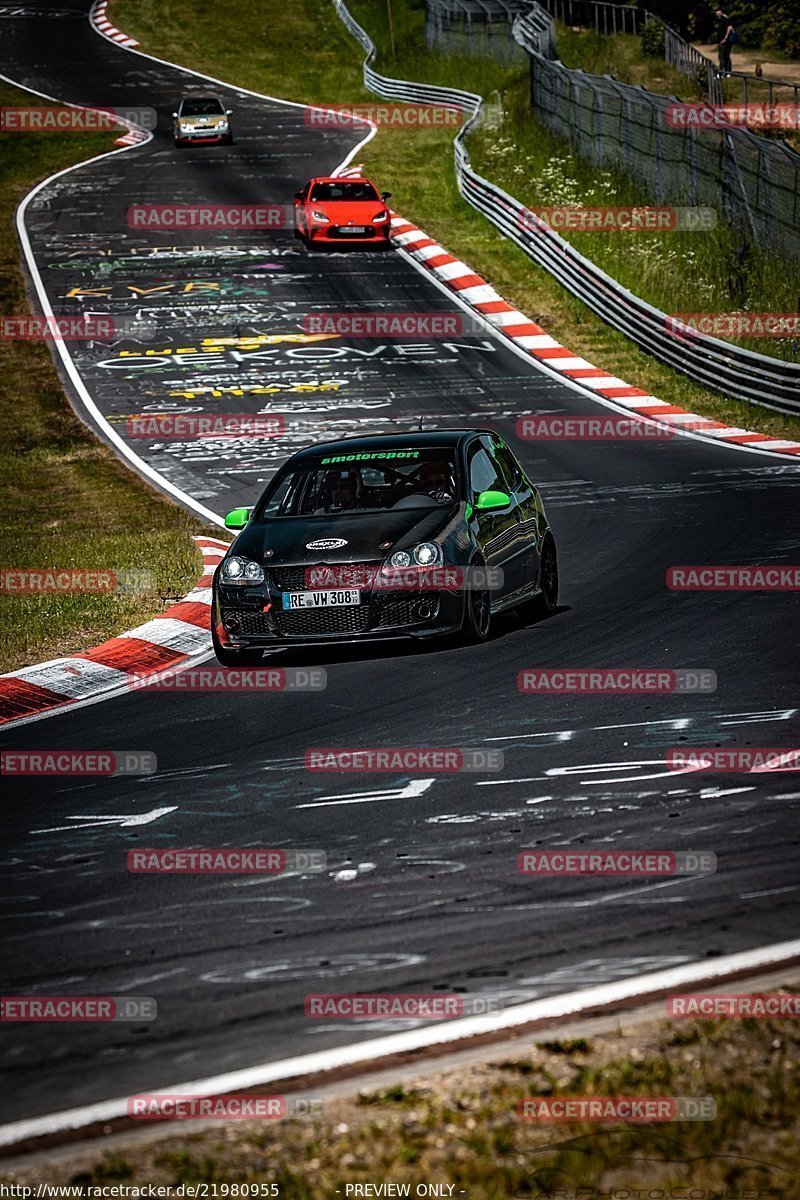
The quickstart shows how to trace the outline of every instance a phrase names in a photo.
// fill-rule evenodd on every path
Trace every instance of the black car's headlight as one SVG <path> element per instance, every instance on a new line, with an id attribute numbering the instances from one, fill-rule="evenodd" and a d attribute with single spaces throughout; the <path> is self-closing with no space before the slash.
<path id="1" fill-rule="evenodd" d="M 423 542 L 410 549 L 397 551 L 389 557 L 385 565 L 386 568 L 402 569 L 415 566 L 424 567 L 439 565 L 442 561 L 442 554 L 441 547 L 433 542 Z"/>
<path id="2" fill-rule="evenodd" d="M 225 584 L 232 585 L 258 585 L 264 583 L 265 579 L 264 567 L 257 563 L 239 556 L 233 555 L 223 560 L 220 576 L 220 581 Z"/>

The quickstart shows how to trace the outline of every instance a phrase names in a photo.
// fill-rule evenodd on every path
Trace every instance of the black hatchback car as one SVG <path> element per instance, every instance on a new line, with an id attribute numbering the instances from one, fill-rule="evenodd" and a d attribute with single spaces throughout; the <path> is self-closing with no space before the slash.
<path id="1" fill-rule="evenodd" d="M 492 430 L 439 430 L 401 434 L 368 436 L 315 445 L 292 455 L 252 509 L 240 508 L 226 515 L 226 527 L 241 531 L 218 566 L 213 583 L 212 636 L 217 659 L 228 665 L 257 662 L 263 650 L 301 643 L 356 641 L 407 636 L 420 638 L 462 632 L 475 642 L 488 638 L 493 614 L 521 605 L 551 613 L 558 603 L 557 551 L 540 495 L 503 439 Z"/>

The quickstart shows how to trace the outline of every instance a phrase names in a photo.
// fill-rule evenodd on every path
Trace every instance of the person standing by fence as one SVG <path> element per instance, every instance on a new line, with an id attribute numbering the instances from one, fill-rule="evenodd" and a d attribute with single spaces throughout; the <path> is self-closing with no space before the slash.
<path id="1" fill-rule="evenodd" d="M 717 9 L 715 15 L 717 22 L 716 34 L 718 47 L 719 63 L 718 78 L 730 77 L 732 72 L 731 51 L 732 45 L 739 41 L 738 36 L 728 16 L 721 9 Z"/>

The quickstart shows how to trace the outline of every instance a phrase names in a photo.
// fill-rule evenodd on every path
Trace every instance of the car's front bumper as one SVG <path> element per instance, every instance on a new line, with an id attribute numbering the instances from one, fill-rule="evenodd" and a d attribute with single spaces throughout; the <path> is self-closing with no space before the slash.
<path id="1" fill-rule="evenodd" d="M 464 610 L 463 593 L 424 591 L 396 593 L 391 591 L 361 591 L 361 604 L 285 611 L 282 606 L 282 593 L 268 588 L 230 587 L 214 583 L 212 617 L 217 641 L 226 649 L 254 649 L 306 643 L 378 640 L 401 637 L 427 637 L 454 632 L 461 628 Z"/>
<path id="2" fill-rule="evenodd" d="M 309 231 L 309 236 L 314 243 L 334 243 L 338 245 L 351 244 L 375 244 L 384 245 L 388 243 L 390 230 L 388 221 L 386 225 L 372 226 L 364 226 L 365 232 L 350 234 L 341 232 L 344 227 L 331 225 L 312 225 Z"/>
<path id="3" fill-rule="evenodd" d="M 192 130 L 187 132 L 175 130 L 174 136 L 176 140 L 185 142 L 198 143 L 202 142 L 213 143 L 218 143 L 226 141 L 230 138 L 231 134 L 230 128 L 223 131 L 206 129 L 200 129 Z"/>

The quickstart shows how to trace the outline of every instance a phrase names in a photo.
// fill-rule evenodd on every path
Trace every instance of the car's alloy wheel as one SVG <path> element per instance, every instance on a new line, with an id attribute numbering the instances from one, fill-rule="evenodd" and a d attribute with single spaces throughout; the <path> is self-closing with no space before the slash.
<path id="1" fill-rule="evenodd" d="M 488 639 L 491 626 L 491 594 L 487 585 L 482 585 L 475 587 L 470 586 L 467 593 L 466 618 L 467 630 L 471 641 L 482 642 Z M 472 563 L 469 574 L 473 575 L 481 570 L 486 577 L 485 565 L 480 561 Z"/>
<path id="2" fill-rule="evenodd" d="M 539 577 L 543 606 L 547 613 L 553 613 L 557 609 L 559 584 L 556 546 L 552 537 L 549 533 L 545 535 L 542 547 Z"/>

